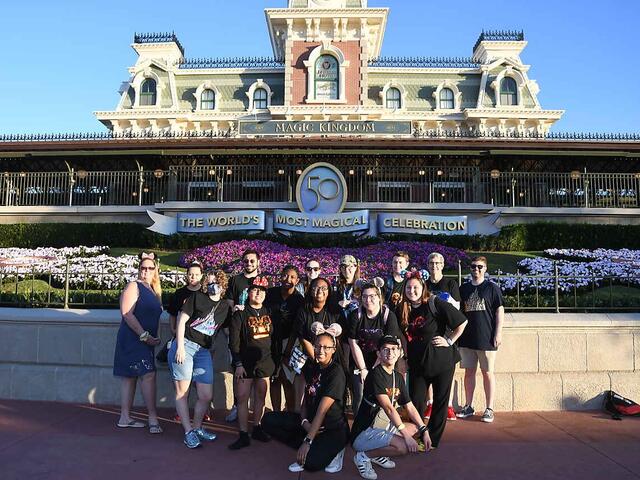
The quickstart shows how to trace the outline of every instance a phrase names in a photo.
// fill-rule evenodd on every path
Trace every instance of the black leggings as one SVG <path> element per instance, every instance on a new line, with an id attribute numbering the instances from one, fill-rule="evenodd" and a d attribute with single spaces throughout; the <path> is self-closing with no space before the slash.
<path id="1" fill-rule="evenodd" d="M 305 469 L 309 471 L 318 471 L 324 469 L 346 445 L 348 441 L 348 428 L 346 424 L 344 428 L 320 432 L 315 437 L 306 458 Z M 269 412 L 264 415 L 261 423 L 263 429 L 275 439 L 295 449 L 299 448 L 307 433 L 301 425 L 301 415 L 293 412 Z"/>
<path id="2" fill-rule="evenodd" d="M 449 370 L 444 371 L 434 376 L 427 376 L 422 373 L 422 367 L 413 368 L 409 367 L 409 382 L 410 394 L 412 402 L 421 416 L 424 412 L 426 407 L 426 396 L 429 385 L 433 385 L 433 399 L 432 412 L 427 426 L 433 446 L 437 447 L 445 429 L 450 394 L 455 367 Z"/>

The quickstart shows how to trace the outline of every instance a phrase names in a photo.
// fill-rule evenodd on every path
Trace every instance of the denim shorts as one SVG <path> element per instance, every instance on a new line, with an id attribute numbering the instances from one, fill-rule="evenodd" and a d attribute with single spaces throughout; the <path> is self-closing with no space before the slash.
<path id="1" fill-rule="evenodd" d="M 184 341 L 185 349 L 185 358 L 182 364 L 176 363 L 176 359 L 177 341 L 174 339 L 169 350 L 168 359 L 169 368 L 174 381 L 192 381 L 203 384 L 213 384 L 213 364 L 210 351 L 185 337 Z"/>
<path id="2" fill-rule="evenodd" d="M 353 449 L 358 452 L 360 451 L 364 452 L 389 446 L 393 437 L 397 431 L 394 427 L 387 429 L 369 427 L 360 433 L 353 442 Z"/>

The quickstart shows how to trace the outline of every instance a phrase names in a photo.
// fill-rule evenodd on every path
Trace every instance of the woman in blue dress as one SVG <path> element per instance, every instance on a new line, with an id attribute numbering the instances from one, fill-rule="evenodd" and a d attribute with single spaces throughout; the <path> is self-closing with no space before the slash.
<path id="1" fill-rule="evenodd" d="M 121 378 L 121 412 L 117 426 L 121 428 L 140 428 L 146 426 L 141 422 L 135 421 L 130 416 L 136 388 L 137 380 L 140 379 L 143 397 L 148 410 L 148 425 L 150 433 L 157 434 L 162 432 L 156 412 L 156 373 L 154 349 L 160 342 L 158 335 L 159 319 L 162 311 L 159 267 L 155 253 L 143 253 L 139 255 L 138 279 L 127 284 L 120 298 L 120 307 L 122 319 L 117 338 L 114 359 L 114 375 Z"/>

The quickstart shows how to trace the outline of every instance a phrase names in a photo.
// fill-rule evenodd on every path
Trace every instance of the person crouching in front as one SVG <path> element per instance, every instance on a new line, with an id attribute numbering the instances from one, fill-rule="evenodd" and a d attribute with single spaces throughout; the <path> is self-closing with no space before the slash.
<path id="1" fill-rule="evenodd" d="M 289 465 L 289 471 L 294 472 L 324 470 L 329 473 L 337 473 L 342 469 L 344 450 L 349 438 L 349 428 L 345 413 L 346 376 L 343 367 L 335 360 L 336 350 L 342 330 L 339 324 L 334 323 L 326 327 L 320 322 L 315 322 L 310 326 L 315 336 L 314 347 L 315 353 L 313 362 L 307 362 L 302 371 L 306 380 L 303 413 L 289 412 L 271 412 L 266 414 L 263 421 L 263 429 L 276 439 L 297 450 L 296 462 Z"/>
<path id="2" fill-rule="evenodd" d="M 379 363 L 365 379 L 363 401 L 356 415 L 351 433 L 352 445 L 355 451 L 354 462 L 361 477 L 370 480 L 375 480 L 377 476 L 372 464 L 388 469 L 395 468 L 395 462 L 389 458 L 418 452 L 418 444 L 414 436 L 423 441 L 427 452 L 431 447 L 431 439 L 427 428 L 423 422 L 422 417 L 411 401 L 403 376 L 394 369 L 396 363 L 402 352 L 401 341 L 397 336 L 385 335 L 379 339 L 377 354 Z M 396 409 L 397 405 L 403 406 L 412 423 L 404 424 Z"/>

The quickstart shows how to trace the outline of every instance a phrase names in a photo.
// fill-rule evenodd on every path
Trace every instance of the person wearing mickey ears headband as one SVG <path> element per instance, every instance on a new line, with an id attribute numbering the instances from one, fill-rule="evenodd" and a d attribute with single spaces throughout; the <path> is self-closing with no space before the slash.
<path id="1" fill-rule="evenodd" d="M 354 462 L 361 477 L 370 480 L 375 480 L 377 476 L 372 464 L 388 469 L 395 468 L 395 462 L 389 458 L 419 452 L 419 446 L 414 436 L 422 441 L 427 452 L 431 447 L 431 439 L 428 429 L 423 422 L 422 417 L 411 401 L 403 376 L 393 368 L 402 354 L 401 338 L 393 335 L 385 335 L 378 340 L 377 345 L 378 364 L 366 378 L 363 401 L 355 417 L 351 432 L 352 445 L 355 451 Z M 396 409 L 399 404 L 404 408 L 411 423 L 404 423 Z"/>
<path id="2" fill-rule="evenodd" d="M 445 428 L 448 404 L 455 367 L 460 360 L 460 354 L 455 343 L 468 323 L 466 317 L 452 305 L 430 293 L 427 284 L 429 273 L 424 270 L 413 270 L 406 273 L 406 282 L 402 300 L 397 307 L 397 316 L 406 341 L 407 349 L 408 378 L 411 400 L 420 413 L 425 411 L 426 397 L 428 386 L 433 385 L 433 399 L 432 412 L 428 425 L 433 449 L 438 446 Z"/>
<path id="3" fill-rule="evenodd" d="M 236 450 L 249 446 L 251 442 L 248 432 L 248 402 L 252 387 L 254 392 L 253 405 L 253 422 L 254 426 L 251 438 L 267 443 L 271 438 L 263 429 L 261 424 L 270 377 L 274 374 L 276 368 L 274 358 L 277 358 L 278 348 L 274 326 L 269 309 L 263 305 L 269 285 L 268 279 L 262 275 L 252 278 L 248 292 L 248 298 L 243 310 L 236 310 L 233 314 L 229 330 L 230 335 L 229 340 L 234 369 L 234 377 L 237 381 L 236 394 L 239 426 L 240 430 L 238 440 L 229 445 L 229 449 Z"/>
<path id="4" fill-rule="evenodd" d="M 336 347 L 343 328 L 336 322 L 326 327 L 319 322 L 314 322 L 311 327 L 315 336 L 314 347 L 315 353 L 314 362 L 308 362 L 302 370 L 306 380 L 306 388 L 302 412 L 271 412 L 266 414 L 263 421 L 263 428 L 274 438 L 297 450 L 296 461 L 289 466 L 289 471 L 294 472 L 324 470 L 329 473 L 338 473 L 342 468 L 345 447 L 348 442 L 349 428 L 345 412 L 346 378 L 343 368 L 335 360 Z"/>
<path id="5" fill-rule="evenodd" d="M 120 296 L 120 309 L 122 320 L 118 331 L 114 356 L 113 375 L 121 378 L 121 410 L 117 428 L 144 428 L 144 423 L 132 419 L 130 415 L 138 379 L 140 379 L 142 394 L 148 410 L 148 426 L 150 434 L 159 434 L 163 431 L 159 424 L 156 408 L 156 370 L 154 352 L 155 347 L 161 343 L 158 334 L 159 319 L 162 313 L 161 290 L 158 261 L 154 252 L 143 252 L 138 255 L 139 261 L 137 279 L 128 283 Z"/>
<path id="6" fill-rule="evenodd" d="M 169 350 L 168 359 L 169 367 L 175 386 L 175 406 L 185 433 L 184 444 L 189 448 L 199 447 L 202 441 L 212 441 L 216 439 L 216 434 L 205 430 L 201 424 L 213 397 L 213 384 L 214 374 L 212 358 L 210 351 L 213 341 L 219 332 L 229 322 L 231 306 L 221 298 L 227 286 L 227 276 L 223 271 L 210 269 L 202 277 L 200 289 L 189 297 L 180 308 L 177 320 L 176 336 Z M 189 389 L 192 381 L 196 383 L 197 401 L 194 408 L 193 423 L 190 421 L 188 399 Z"/>

